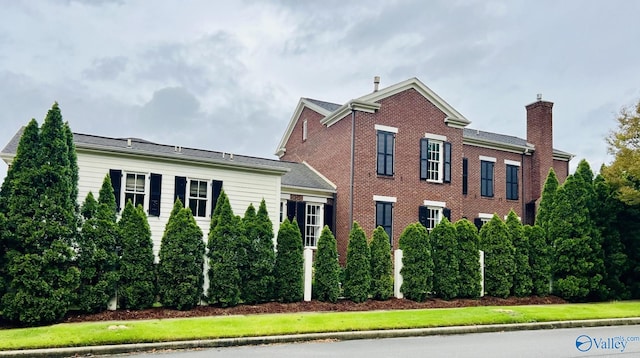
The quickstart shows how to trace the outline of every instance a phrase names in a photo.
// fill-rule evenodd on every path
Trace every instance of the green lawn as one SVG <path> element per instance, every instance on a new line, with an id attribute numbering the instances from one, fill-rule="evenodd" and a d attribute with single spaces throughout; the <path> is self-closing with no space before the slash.
<path id="1" fill-rule="evenodd" d="M 640 301 L 626 301 L 607 303 L 517 306 L 409 310 L 335 313 L 311 313 L 229 316 L 137 321 L 66 323 L 43 327 L 0 330 L 0 350 L 77 346 L 204 339 L 308 333 L 431 327 L 555 321 L 562 320 L 576 320 L 608 318 L 640 317 Z"/>

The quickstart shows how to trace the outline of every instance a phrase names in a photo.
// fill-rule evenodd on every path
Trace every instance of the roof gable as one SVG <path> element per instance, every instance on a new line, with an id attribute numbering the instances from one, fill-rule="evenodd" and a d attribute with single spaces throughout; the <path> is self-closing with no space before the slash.
<path id="1" fill-rule="evenodd" d="M 294 128 L 303 110 L 307 108 L 316 112 L 324 116 L 327 116 L 341 106 L 337 104 L 306 98 L 300 98 L 300 99 L 292 115 L 278 146 L 275 154 L 281 157 L 284 153 L 286 144 L 289 139 Z"/>

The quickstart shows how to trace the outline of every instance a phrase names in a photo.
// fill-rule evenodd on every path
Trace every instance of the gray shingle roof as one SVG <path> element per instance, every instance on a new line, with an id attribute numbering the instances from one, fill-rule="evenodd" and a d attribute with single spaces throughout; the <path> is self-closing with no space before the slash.
<path id="1" fill-rule="evenodd" d="M 528 146 L 527 141 L 523 139 L 518 137 L 476 130 L 468 128 L 463 128 L 463 137 L 466 138 L 481 140 L 524 147 Z"/>
<path id="2" fill-rule="evenodd" d="M 178 147 L 171 145 L 159 144 L 137 138 L 113 138 L 74 133 L 74 143 L 78 149 L 95 149 L 116 152 L 155 156 L 174 159 L 179 158 L 186 160 L 199 160 L 215 164 L 221 164 L 240 167 L 248 167 L 269 170 L 275 170 L 285 172 L 282 178 L 282 185 L 287 186 L 315 189 L 326 191 L 335 191 L 332 185 L 317 174 L 306 165 L 302 163 L 289 162 L 271 159 L 239 155 L 200 149 Z M 23 131 L 23 126 L 14 136 L 1 152 L 3 154 L 15 154 Z M 131 140 L 131 147 L 127 146 L 129 139 Z"/>
<path id="3" fill-rule="evenodd" d="M 305 98 L 306 100 L 315 104 L 331 112 L 333 112 L 342 106 L 342 105 L 334 103 L 317 100 L 309 98 Z"/>

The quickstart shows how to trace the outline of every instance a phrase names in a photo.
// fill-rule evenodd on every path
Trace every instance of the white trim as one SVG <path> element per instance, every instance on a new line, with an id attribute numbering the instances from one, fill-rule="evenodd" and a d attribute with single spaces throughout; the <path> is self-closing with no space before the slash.
<path id="1" fill-rule="evenodd" d="M 285 194 L 281 193 L 280 198 L 282 200 L 290 200 L 291 196 L 291 194 Z"/>
<path id="2" fill-rule="evenodd" d="M 311 102 L 304 98 L 300 98 L 300 99 L 292 115 L 285 131 L 276 150 L 275 154 L 279 157 L 281 157 L 285 154 L 286 150 L 285 146 L 291 135 L 294 127 L 303 111 L 305 107 L 315 112 L 325 116 L 329 115 L 331 112 Z"/>
<path id="3" fill-rule="evenodd" d="M 383 131 L 388 132 L 395 133 L 397 134 L 398 132 L 398 128 L 394 127 L 387 126 L 383 125 L 375 124 L 374 126 L 375 130 Z"/>
<path id="4" fill-rule="evenodd" d="M 436 140 L 444 142 L 447 141 L 447 137 L 443 135 L 434 134 L 430 133 L 425 133 L 424 138 Z"/>
<path id="5" fill-rule="evenodd" d="M 516 161 L 505 159 L 504 162 L 507 165 L 517 166 L 519 167 L 521 166 L 521 162 L 520 161 Z"/>
<path id="6" fill-rule="evenodd" d="M 498 161 L 497 160 L 495 157 L 491 157 L 485 156 L 480 155 L 479 158 L 481 161 L 494 162 L 494 163 Z"/>
<path id="7" fill-rule="evenodd" d="M 378 202 L 390 202 L 395 203 L 397 202 L 397 198 L 396 197 L 386 196 L 377 195 L 373 195 L 373 201 Z"/>
<path id="8" fill-rule="evenodd" d="M 478 218 L 483 219 L 487 219 L 489 220 L 493 218 L 494 214 L 484 213 L 479 213 L 478 216 Z"/>
<path id="9" fill-rule="evenodd" d="M 301 162 L 317 175 L 327 182 L 328 184 L 334 188 L 334 190 L 337 189 L 337 186 L 331 181 L 321 173 L 311 166 L 308 162 L 305 161 Z"/>
<path id="10" fill-rule="evenodd" d="M 303 196 L 303 201 L 307 202 L 318 203 L 326 204 L 327 202 L 327 198 L 324 198 L 312 196 Z"/>
<path id="11" fill-rule="evenodd" d="M 306 119 L 303 120 L 302 131 L 302 140 L 305 141 L 307 140 L 308 132 L 308 120 Z"/>
<path id="12" fill-rule="evenodd" d="M 446 202 L 438 201 L 424 200 L 424 206 L 433 207 L 445 208 L 446 206 Z"/>

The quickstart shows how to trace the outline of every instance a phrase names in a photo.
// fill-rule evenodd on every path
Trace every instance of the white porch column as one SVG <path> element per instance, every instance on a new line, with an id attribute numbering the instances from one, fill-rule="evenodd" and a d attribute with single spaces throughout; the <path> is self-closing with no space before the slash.
<path id="1" fill-rule="evenodd" d="M 481 288 L 480 297 L 483 297 L 485 292 L 485 280 L 484 261 L 484 251 L 479 251 L 480 256 L 479 258 L 480 264 L 481 284 Z"/>
<path id="2" fill-rule="evenodd" d="M 403 251 L 399 249 L 394 251 L 394 296 L 397 298 L 403 298 L 403 294 L 400 290 L 403 282 L 403 278 L 400 272 L 402 268 Z"/>
<path id="3" fill-rule="evenodd" d="M 304 251 L 304 301 L 311 301 L 312 293 L 312 278 L 313 256 L 313 250 L 310 248 L 305 248 Z"/>

